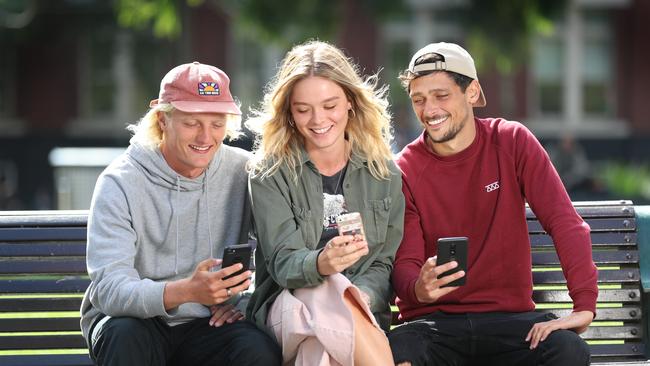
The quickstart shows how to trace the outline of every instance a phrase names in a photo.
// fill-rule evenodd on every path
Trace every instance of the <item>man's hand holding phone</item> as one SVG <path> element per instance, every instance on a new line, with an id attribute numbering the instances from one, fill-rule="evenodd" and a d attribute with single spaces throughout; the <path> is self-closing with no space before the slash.
<path id="1" fill-rule="evenodd" d="M 427 259 L 421 270 L 415 285 L 415 293 L 418 300 L 422 303 L 434 303 L 441 297 L 455 290 L 461 285 L 465 285 L 465 270 L 467 266 L 467 260 L 468 240 L 464 237 L 455 237 L 451 238 L 440 238 L 438 241 L 438 255 Z"/>
<path id="2" fill-rule="evenodd" d="M 459 271 L 447 276 L 439 277 L 442 274 L 457 267 L 458 263 L 454 261 L 443 264 L 438 266 L 436 256 L 427 259 L 421 270 L 415 285 L 415 293 L 417 298 L 420 303 L 435 303 L 441 297 L 457 289 L 459 286 L 451 287 L 442 287 L 464 276 L 465 271 Z"/>
<path id="3" fill-rule="evenodd" d="M 243 265 L 239 263 L 219 270 L 215 272 L 211 271 L 212 268 L 221 264 L 223 260 L 217 259 L 206 259 L 198 264 L 193 273 L 189 277 L 166 283 L 163 295 L 164 306 L 167 310 L 172 309 L 184 303 L 193 302 L 200 303 L 207 306 L 224 303 L 232 296 L 247 289 L 251 283 L 250 278 L 253 274 L 248 270 L 227 279 L 225 278 L 243 269 Z"/>

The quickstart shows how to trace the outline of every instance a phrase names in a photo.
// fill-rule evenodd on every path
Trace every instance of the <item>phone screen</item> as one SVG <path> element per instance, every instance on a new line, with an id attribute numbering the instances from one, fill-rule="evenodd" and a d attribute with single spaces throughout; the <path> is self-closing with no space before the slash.
<path id="1" fill-rule="evenodd" d="M 461 286 L 466 283 L 467 271 L 467 261 L 468 239 L 467 237 L 449 237 L 447 238 L 438 238 L 437 265 L 439 265 L 454 261 L 458 262 L 458 266 L 455 268 L 441 274 L 439 278 L 452 274 L 461 270 L 465 271 L 466 275 L 441 287 Z"/>
<path id="2" fill-rule="evenodd" d="M 363 227 L 362 218 L 359 212 L 351 212 L 349 213 L 343 214 L 337 217 L 336 221 L 338 226 L 339 235 L 365 235 Z"/>
<path id="3" fill-rule="evenodd" d="M 252 251 L 252 247 L 248 244 L 241 244 L 235 245 L 228 246 L 224 248 L 223 256 L 223 260 L 221 268 L 225 268 L 233 265 L 240 262 L 243 266 L 243 268 L 235 273 L 225 277 L 224 276 L 224 280 L 242 273 L 250 268 L 251 257 Z"/>

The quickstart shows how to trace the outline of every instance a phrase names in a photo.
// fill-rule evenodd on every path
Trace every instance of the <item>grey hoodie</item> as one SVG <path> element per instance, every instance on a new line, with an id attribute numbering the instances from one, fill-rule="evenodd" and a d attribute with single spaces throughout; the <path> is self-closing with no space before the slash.
<path id="1" fill-rule="evenodd" d="M 87 267 L 91 282 L 85 294 L 81 308 L 81 326 L 84 337 L 89 340 L 89 329 L 100 313 L 113 317 L 122 316 L 141 318 L 161 317 L 171 326 L 210 315 L 209 308 L 197 303 L 186 303 L 170 311 L 165 310 L 163 300 L 165 282 L 188 277 L 199 262 L 209 258 L 221 258 L 224 246 L 238 243 L 247 200 L 247 174 L 244 168 L 250 153 L 224 144 L 219 148 L 208 168 L 201 176 L 191 179 L 180 176 L 168 166 L 159 149 L 148 149 L 133 142 L 126 152 L 110 164 L 97 180 L 88 219 Z"/>

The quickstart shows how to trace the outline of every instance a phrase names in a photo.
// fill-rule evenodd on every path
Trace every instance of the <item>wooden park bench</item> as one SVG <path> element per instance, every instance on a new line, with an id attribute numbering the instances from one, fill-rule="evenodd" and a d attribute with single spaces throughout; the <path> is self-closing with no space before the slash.
<path id="1" fill-rule="evenodd" d="M 27 365 L 92 365 L 79 327 L 79 308 L 83 294 L 89 282 L 85 265 L 87 211 L 26 211 L 22 212 L 0 212 L 0 366 Z M 600 292 L 597 318 L 584 336 L 590 344 L 594 362 L 639 365 L 648 359 L 648 324 L 646 317 L 650 312 L 646 308 L 650 303 L 644 291 L 650 291 L 650 254 L 650 237 L 650 206 L 634 206 L 628 201 L 608 201 L 604 202 L 576 202 L 575 206 L 592 228 L 594 258 L 599 268 L 599 280 Z M 550 237 L 544 233 L 532 212 L 528 211 L 529 228 L 533 250 L 534 274 L 534 299 L 541 311 L 551 311 L 561 316 L 570 310 L 570 302 Z"/>

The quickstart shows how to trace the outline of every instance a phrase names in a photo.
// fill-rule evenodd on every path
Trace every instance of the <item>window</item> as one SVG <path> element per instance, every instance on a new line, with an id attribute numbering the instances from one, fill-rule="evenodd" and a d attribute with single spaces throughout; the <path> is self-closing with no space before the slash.
<path id="1" fill-rule="evenodd" d="M 617 51 L 616 46 L 612 38 L 614 33 L 613 26 L 610 16 L 612 3 L 605 2 L 574 1 L 569 1 L 568 10 L 561 19 L 556 20 L 554 35 L 536 37 L 532 45 L 531 76 L 528 110 L 529 118 L 526 122 L 536 135 L 554 137 L 570 131 L 577 135 L 613 137 L 612 133 L 623 137 L 629 132 L 626 124 L 617 119 L 615 62 Z"/>

